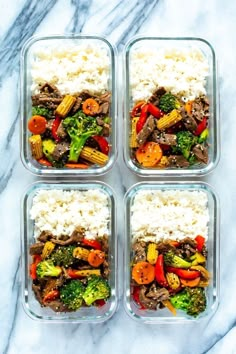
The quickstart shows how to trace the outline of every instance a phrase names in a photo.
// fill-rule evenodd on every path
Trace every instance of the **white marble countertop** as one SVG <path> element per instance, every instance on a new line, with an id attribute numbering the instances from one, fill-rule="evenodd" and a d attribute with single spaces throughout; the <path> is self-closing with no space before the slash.
<path id="1" fill-rule="evenodd" d="M 236 226 L 235 209 L 236 201 L 235 162 L 236 140 L 234 134 L 236 126 L 235 80 L 236 76 L 235 53 L 236 44 L 235 25 L 236 1 L 204 0 L 147 0 L 139 1 L 101 0 L 97 1 L 87 0 L 28 0 L 6 1 L 0 0 L 0 102 L 1 112 L 0 141 L 0 193 L 1 219 L 0 276 L 0 353 L 9 354 L 44 354 L 57 352 L 59 354 L 84 352 L 82 354 L 140 354 L 150 352 L 161 354 L 236 353 L 236 320 L 235 301 L 233 292 L 236 288 L 236 243 L 235 232 Z M 135 322 L 126 315 L 121 302 L 117 312 L 110 320 L 102 324 L 93 325 L 83 324 L 50 324 L 33 321 L 23 311 L 20 295 L 20 199 L 27 186 L 36 180 L 21 164 L 19 149 L 19 66 L 20 52 L 23 42 L 33 35 L 63 34 L 72 32 L 103 35 L 121 51 L 125 43 L 135 34 L 155 36 L 193 36 L 207 39 L 215 49 L 218 61 L 220 98 L 221 158 L 217 168 L 203 180 L 209 182 L 218 193 L 221 201 L 221 269 L 220 273 L 221 289 L 220 307 L 211 319 L 188 325 L 145 325 Z M 118 208 L 122 210 L 122 201 L 124 193 L 131 185 L 139 180 L 124 166 L 121 147 L 118 160 L 113 170 L 98 179 L 109 183 L 115 190 L 118 196 Z M 118 223 L 119 245 L 122 251 L 122 213 L 118 213 L 119 217 Z M 122 129 L 122 117 L 119 116 L 119 128 Z M 118 145 L 122 146 L 121 139 Z"/>

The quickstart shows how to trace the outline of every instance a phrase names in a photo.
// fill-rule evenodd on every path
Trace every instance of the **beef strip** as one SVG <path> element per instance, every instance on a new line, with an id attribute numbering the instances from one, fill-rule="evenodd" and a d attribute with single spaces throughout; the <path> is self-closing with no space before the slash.
<path id="1" fill-rule="evenodd" d="M 183 122 L 186 129 L 192 132 L 193 132 L 197 129 L 197 125 L 198 125 L 194 117 L 193 117 L 189 115 L 188 114 L 184 107 L 181 107 L 180 112 L 183 118 L 182 121 Z"/>
<path id="2" fill-rule="evenodd" d="M 101 242 L 102 250 L 106 253 L 108 253 L 109 249 L 109 242 L 108 237 L 109 236 L 105 235 L 99 239 L 100 244 Z"/>
<path id="3" fill-rule="evenodd" d="M 43 290 L 43 296 L 44 296 L 50 292 L 50 291 L 54 290 L 63 285 L 66 279 L 65 278 L 63 274 L 60 274 L 62 275 L 58 278 L 52 278 L 48 279 Z"/>
<path id="4" fill-rule="evenodd" d="M 155 310 L 157 309 L 158 301 L 152 298 L 148 298 L 146 295 L 147 290 L 148 292 L 148 287 L 144 286 L 141 286 L 139 294 L 139 300 L 142 305 L 146 308 Z"/>
<path id="5" fill-rule="evenodd" d="M 30 251 L 30 255 L 34 255 L 41 254 L 44 247 L 44 243 L 42 242 L 38 242 L 36 243 L 31 245 L 30 248 L 29 253 Z"/>
<path id="6" fill-rule="evenodd" d="M 73 232 L 71 236 L 66 240 L 61 240 L 53 238 L 50 240 L 54 243 L 63 246 L 70 245 L 76 243 L 81 242 L 85 235 L 84 233 L 84 229 L 80 227 L 77 227 Z"/>
<path id="7" fill-rule="evenodd" d="M 135 253 L 134 258 L 134 263 L 136 263 L 142 261 L 146 261 L 146 243 L 141 241 L 142 242 L 138 241 L 134 243 L 132 247 Z"/>
<path id="8" fill-rule="evenodd" d="M 173 250 L 174 247 L 169 243 L 167 242 L 169 241 L 160 241 L 160 243 L 159 241 L 157 245 L 157 249 L 160 253 L 164 253 L 170 251 L 168 250 Z"/>
<path id="9" fill-rule="evenodd" d="M 65 128 L 63 126 L 63 121 L 62 119 L 58 127 L 57 132 L 58 137 L 63 138 L 61 139 L 65 139 L 67 135 Z"/>
<path id="10" fill-rule="evenodd" d="M 50 94 L 53 93 L 58 96 L 61 96 L 60 92 L 56 86 L 51 83 L 46 82 L 46 83 L 43 84 L 40 88 L 40 92 L 42 93 L 46 93 Z"/>
<path id="11" fill-rule="evenodd" d="M 33 106 L 42 106 L 51 109 L 56 109 L 57 107 L 61 102 L 63 98 L 57 97 L 51 97 L 44 94 L 40 94 L 32 96 L 32 102 Z"/>
<path id="12" fill-rule="evenodd" d="M 107 102 L 110 103 L 111 97 L 111 93 L 109 92 L 105 92 L 105 93 L 100 96 L 99 95 L 99 100 L 98 100 L 100 104 L 103 103 Z"/>
<path id="13" fill-rule="evenodd" d="M 47 119 L 46 129 L 50 131 L 52 130 L 52 126 L 53 126 L 54 119 L 49 119 L 48 121 Z"/>
<path id="14" fill-rule="evenodd" d="M 65 305 L 59 300 L 54 300 L 52 301 L 47 303 L 47 306 L 51 308 L 53 311 L 58 312 L 70 312 L 73 310 L 67 309 L 69 308 Z"/>
<path id="15" fill-rule="evenodd" d="M 101 104 L 99 108 L 98 114 L 107 115 L 109 114 L 109 109 L 110 105 L 109 102 L 105 102 Z"/>
<path id="16" fill-rule="evenodd" d="M 102 274 L 104 278 L 108 279 L 108 278 L 110 274 L 110 270 L 108 261 L 105 259 L 102 265 Z"/>
<path id="17" fill-rule="evenodd" d="M 179 155 L 170 155 L 168 158 L 169 166 L 172 167 L 180 167 L 180 168 L 184 167 L 188 167 L 189 165 L 189 164 L 188 160 L 183 157 L 185 156 Z"/>
<path id="18" fill-rule="evenodd" d="M 52 154 L 53 159 L 57 161 L 58 161 L 68 152 L 70 148 L 70 144 L 64 141 L 65 142 L 59 143 L 57 143 Z"/>
<path id="19" fill-rule="evenodd" d="M 152 284 L 147 293 L 146 292 L 146 297 L 151 298 L 154 300 L 162 301 L 164 300 L 168 300 L 169 298 L 169 293 L 167 289 L 163 288 L 157 288 L 155 284 Z"/>
<path id="20" fill-rule="evenodd" d="M 137 141 L 139 145 L 141 145 L 145 143 L 148 138 L 154 130 L 156 128 L 155 119 L 151 114 L 147 119 L 143 127 L 139 133 L 138 133 L 137 137 Z"/>
<path id="21" fill-rule="evenodd" d="M 203 121 L 201 120 L 205 117 L 209 117 L 209 102 L 205 95 L 194 100 L 192 104 L 192 117 L 198 121 Z"/>
<path id="22" fill-rule="evenodd" d="M 76 113 L 79 109 L 81 105 L 82 101 L 82 98 L 78 96 L 77 98 L 76 96 L 76 101 L 74 105 L 73 106 L 73 107 L 71 111 L 72 114 Z"/>
<path id="23" fill-rule="evenodd" d="M 151 140 L 159 144 L 163 144 L 171 146 L 176 146 L 177 144 L 177 136 L 175 134 L 171 134 L 161 133 L 159 131 L 155 130 L 152 135 L 152 139 Z"/>
<path id="24" fill-rule="evenodd" d="M 42 306 L 44 306 L 43 301 L 43 299 L 40 285 L 38 285 L 32 284 L 32 289 L 35 295 L 35 297 Z"/>
<path id="25" fill-rule="evenodd" d="M 42 231 L 39 237 L 38 236 L 38 241 L 44 242 L 44 243 L 52 238 L 53 236 L 50 232 L 46 231 Z"/>
<path id="26" fill-rule="evenodd" d="M 208 163 L 208 152 L 207 148 L 200 144 L 197 144 L 197 145 L 193 147 L 192 151 L 196 157 L 198 161 L 202 162 L 206 164 Z"/>
<path id="27" fill-rule="evenodd" d="M 102 117 L 96 117 L 97 124 L 101 126 L 103 126 L 105 123 Z"/>
<path id="28" fill-rule="evenodd" d="M 109 137 L 110 133 L 110 125 L 106 123 L 103 124 L 103 128 L 101 134 L 101 135 L 105 137 Z"/>
<path id="29" fill-rule="evenodd" d="M 157 106 L 159 105 L 159 103 L 161 96 L 163 96 L 166 92 L 165 88 L 163 87 L 161 87 L 157 89 L 150 98 L 149 101 L 151 103 Z"/>

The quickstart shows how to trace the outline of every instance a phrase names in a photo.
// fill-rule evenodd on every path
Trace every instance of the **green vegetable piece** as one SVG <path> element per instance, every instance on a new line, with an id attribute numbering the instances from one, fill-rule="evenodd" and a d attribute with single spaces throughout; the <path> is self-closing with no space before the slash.
<path id="1" fill-rule="evenodd" d="M 78 310 L 81 306 L 83 302 L 83 294 L 85 289 L 84 288 L 83 284 L 78 280 L 72 280 L 66 284 L 61 288 L 60 293 L 60 298 L 63 303 L 70 309 L 76 311 L 74 310 Z"/>
<path id="2" fill-rule="evenodd" d="M 52 119 L 53 117 L 53 111 L 44 107 L 37 106 L 33 106 L 32 109 L 32 116 L 35 115 L 39 115 L 43 116 L 47 119 Z"/>
<path id="3" fill-rule="evenodd" d="M 97 300 L 106 299 L 110 296 L 110 291 L 111 293 L 110 287 L 105 279 L 95 275 L 94 275 L 89 278 L 87 287 L 83 295 L 83 298 L 86 304 L 89 306 L 94 302 Z"/>
<path id="4" fill-rule="evenodd" d="M 189 315 L 195 317 L 196 317 L 201 313 L 205 311 L 206 307 L 206 297 L 204 289 L 199 287 L 192 288 L 186 287 L 184 290 L 170 297 L 170 300 L 173 306 L 177 309 L 183 310 L 184 311 Z"/>
<path id="5" fill-rule="evenodd" d="M 198 143 L 200 143 L 200 144 L 206 141 L 209 135 L 209 131 L 207 127 L 204 131 L 203 129 L 203 131 L 198 138 Z"/>
<path id="6" fill-rule="evenodd" d="M 55 266 L 51 260 L 46 260 L 38 263 L 36 270 L 37 276 L 40 278 L 47 277 L 45 276 L 53 277 L 57 277 L 61 274 L 62 270 L 60 267 Z"/>
<path id="7" fill-rule="evenodd" d="M 70 149 L 69 156 L 69 161 L 73 162 L 77 162 L 82 149 L 85 143 L 88 138 L 94 135 L 98 135 L 102 132 L 102 127 L 97 124 L 96 117 L 86 116 L 82 111 L 78 111 L 76 114 L 63 120 L 63 126 L 66 130 L 71 139 Z"/>
<path id="8" fill-rule="evenodd" d="M 42 141 L 43 148 L 43 152 L 45 156 L 46 156 L 48 160 L 52 162 L 53 160 L 52 154 L 56 146 L 56 143 L 51 139 L 47 139 Z"/>
<path id="9" fill-rule="evenodd" d="M 180 153 L 187 159 L 189 159 L 191 150 L 192 147 L 197 144 L 198 140 L 198 138 L 188 131 L 181 131 L 176 133 L 177 139 L 177 145 L 172 147 L 172 151 L 175 153 Z"/>
<path id="10" fill-rule="evenodd" d="M 172 94 L 171 93 L 167 93 L 162 96 L 161 97 L 159 103 L 159 107 L 163 112 L 168 113 L 175 109 L 181 108 L 180 107 L 180 103 L 176 97 Z"/>
<path id="11" fill-rule="evenodd" d="M 55 264 L 59 266 L 70 267 L 68 266 L 72 265 L 75 260 L 75 259 L 73 256 L 73 252 L 76 247 L 77 246 L 70 245 L 68 246 L 60 246 L 52 252 L 50 258 L 53 262 Z"/>
<path id="12" fill-rule="evenodd" d="M 178 256 L 171 250 L 164 254 L 164 261 L 165 265 L 177 268 L 187 268 L 191 267 L 192 263 L 184 260 L 184 259 Z"/>

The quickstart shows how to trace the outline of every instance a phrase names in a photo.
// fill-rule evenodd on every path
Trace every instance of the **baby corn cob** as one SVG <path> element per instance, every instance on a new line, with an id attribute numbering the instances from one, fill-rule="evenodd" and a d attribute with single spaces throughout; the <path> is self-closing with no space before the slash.
<path id="1" fill-rule="evenodd" d="M 148 244 L 147 255 L 147 260 L 150 264 L 154 265 L 156 263 L 158 255 L 158 252 L 156 248 L 156 244 L 154 243 L 150 243 Z"/>
<path id="2" fill-rule="evenodd" d="M 53 242 L 49 241 L 47 241 L 44 246 L 42 253 L 42 259 L 45 259 L 51 254 L 55 247 L 55 244 Z"/>
<path id="3" fill-rule="evenodd" d="M 100 269 L 88 269 L 86 270 L 76 270 L 76 275 L 83 277 L 86 277 L 91 275 L 95 275 L 100 276 L 101 274 L 101 273 Z"/>
<path id="4" fill-rule="evenodd" d="M 29 139 L 31 150 L 33 158 L 35 158 L 37 160 L 43 157 L 42 140 L 40 135 L 32 135 Z"/>
<path id="5" fill-rule="evenodd" d="M 95 164 L 101 165 L 105 165 L 109 159 L 107 155 L 104 154 L 99 151 L 95 150 L 94 148 L 88 147 L 87 146 L 83 148 L 80 154 L 80 157 L 91 162 Z"/>
<path id="6" fill-rule="evenodd" d="M 182 118 L 182 116 L 178 110 L 175 109 L 169 113 L 165 115 L 157 121 L 157 127 L 159 130 L 163 130 L 170 127 L 179 122 Z"/>
<path id="7" fill-rule="evenodd" d="M 169 164 L 168 157 L 166 156 L 162 156 L 161 161 L 160 159 L 159 163 L 155 166 L 161 168 L 166 168 Z"/>
<path id="8" fill-rule="evenodd" d="M 88 260 L 88 256 L 90 252 L 90 251 L 85 248 L 81 247 L 76 247 L 73 252 L 73 257 L 86 261 Z"/>
<path id="9" fill-rule="evenodd" d="M 73 96 L 69 95 L 65 95 L 65 96 L 62 101 L 58 106 L 56 109 L 56 114 L 60 116 L 62 118 L 66 117 L 66 116 L 72 108 L 76 100 L 77 99 Z"/>
<path id="10" fill-rule="evenodd" d="M 166 278 L 169 286 L 170 286 L 171 289 L 175 289 L 179 288 L 180 284 L 180 282 L 179 277 L 175 274 L 171 272 L 167 272 L 166 274 Z"/>
<path id="11" fill-rule="evenodd" d="M 131 128 L 130 145 L 131 148 L 135 148 L 139 146 L 139 144 L 137 142 L 137 133 L 136 128 L 137 122 L 139 119 L 139 117 L 134 117 L 133 119 L 132 117 Z"/>

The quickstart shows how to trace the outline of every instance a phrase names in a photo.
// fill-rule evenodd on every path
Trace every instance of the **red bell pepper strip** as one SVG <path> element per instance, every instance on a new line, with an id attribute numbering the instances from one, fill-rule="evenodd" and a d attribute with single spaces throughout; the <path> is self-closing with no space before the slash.
<path id="1" fill-rule="evenodd" d="M 180 242 L 174 240 L 170 240 L 169 243 L 170 245 L 174 247 L 178 247 L 180 244 Z"/>
<path id="2" fill-rule="evenodd" d="M 93 249 L 102 250 L 102 247 L 100 242 L 96 240 L 88 239 L 84 238 L 82 241 L 83 244 L 89 246 L 93 248 Z"/>
<path id="3" fill-rule="evenodd" d="M 107 156 L 109 152 L 109 145 L 107 141 L 104 137 L 97 135 L 96 136 L 92 136 L 93 139 L 97 142 L 102 153 L 106 154 Z"/>
<path id="4" fill-rule="evenodd" d="M 207 125 L 207 119 L 205 116 L 202 121 L 198 124 L 197 128 L 194 133 L 197 137 L 198 136 L 206 129 Z"/>
<path id="5" fill-rule="evenodd" d="M 170 272 L 175 274 L 184 279 L 194 279 L 200 276 L 201 273 L 199 271 L 195 270 L 189 270 L 178 268 L 171 267 L 167 266 L 166 268 L 167 272 Z"/>
<path id="6" fill-rule="evenodd" d="M 136 132 L 139 133 L 142 129 L 147 119 L 148 111 L 148 104 L 144 104 L 146 105 L 142 106 L 141 112 L 138 122 L 137 120 L 136 128 Z"/>
<path id="7" fill-rule="evenodd" d="M 60 291 L 55 289 L 50 291 L 44 296 L 43 301 L 44 302 L 49 302 L 53 300 L 54 300 L 59 297 L 60 293 L 58 292 Z"/>
<path id="8" fill-rule="evenodd" d="M 203 236 L 199 235 L 198 234 L 195 238 L 195 240 L 197 244 L 197 245 L 196 247 L 199 252 L 201 252 L 205 243 L 205 238 Z"/>
<path id="9" fill-rule="evenodd" d="M 140 113 L 142 106 L 147 102 L 143 101 L 141 101 L 137 103 L 133 108 L 131 112 L 131 116 L 132 118 L 136 116 Z"/>
<path id="10" fill-rule="evenodd" d="M 157 107 L 151 103 L 149 103 L 148 106 L 148 112 L 154 116 L 154 117 L 159 118 L 164 115 L 162 111 Z"/>
<path id="11" fill-rule="evenodd" d="M 62 119 L 57 114 L 56 117 L 53 122 L 52 125 L 52 135 L 55 141 L 58 142 L 61 140 L 59 136 L 57 135 L 57 131 Z"/>
<path id="12" fill-rule="evenodd" d="M 140 287 L 136 286 L 133 289 L 132 295 L 133 299 L 136 303 L 138 305 L 139 305 L 141 310 L 143 310 L 147 308 L 141 304 L 139 297 L 140 291 Z"/>
<path id="13" fill-rule="evenodd" d="M 165 277 L 164 268 L 164 258 L 163 254 L 160 254 L 157 259 L 157 261 L 155 265 L 155 276 L 157 283 L 164 287 L 168 287 L 168 283 Z"/>
<path id="14" fill-rule="evenodd" d="M 30 276 L 32 280 L 33 280 L 37 279 L 37 275 L 36 271 L 38 263 L 40 263 L 42 259 L 41 256 L 42 255 L 34 255 L 33 258 L 33 262 L 30 266 Z"/>

